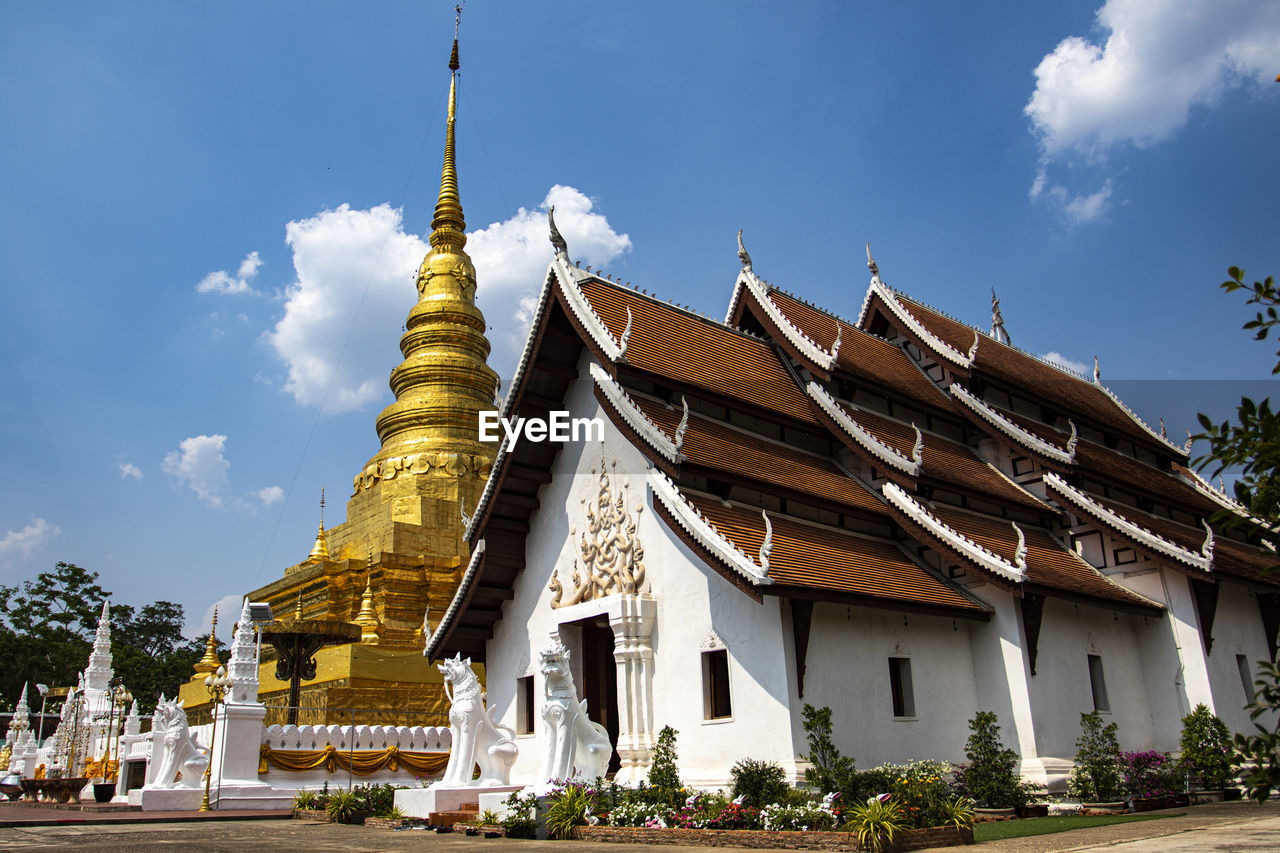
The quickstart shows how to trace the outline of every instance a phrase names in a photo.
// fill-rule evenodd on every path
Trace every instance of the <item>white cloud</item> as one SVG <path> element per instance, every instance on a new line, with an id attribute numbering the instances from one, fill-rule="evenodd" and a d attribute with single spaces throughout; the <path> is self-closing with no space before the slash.
<path id="1" fill-rule="evenodd" d="M 132 463 L 118 463 L 121 478 L 126 479 L 131 478 L 137 480 L 142 479 L 143 475 L 140 469 Z"/>
<path id="2" fill-rule="evenodd" d="M 1043 195 L 1060 205 L 1073 222 L 1087 221 L 1104 211 L 1111 187 L 1089 194 L 1072 193 L 1060 185 L 1051 186 L 1045 167 L 1052 162 L 1072 159 L 1096 166 L 1104 162 L 1108 151 L 1119 146 L 1146 147 L 1168 139 L 1186 124 L 1193 106 L 1213 106 L 1228 86 L 1252 80 L 1262 84 L 1273 79 L 1280 50 L 1280 3 L 1252 0 L 1108 0 L 1096 14 L 1098 29 L 1107 35 L 1102 45 L 1076 35 L 1064 39 L 1035 68 L 1036 88 L 1024 110 L 1041 145 L 1042 161 L 1029 195 L 1034 199 Z"/>
<path id="3" fill-rule="evenodd" d="M 19 531 L 8 530 L 0 540 L 0 563 L 7 563 L 18 557 L 28 558 L 37 550 L 61 533 L 60 528 L 39 517 L 33 517 L 30 523 Z"/>
<path id="4" fill-rule="evenodd" d="M 423 238 L 403 232 L 401 212 L 383 204 L 368 210 L 355 210 L 346 205 L 286 225 L 286 239 L 292 250 L 297 281 L 288 289 L 284 316 L 266 338 L 289 369 L 284 388 L 302 405 L 321 405 L 333 412 L 355 410 L 388 395 L 388 372 L 399 362 L 398 333 L 417 295 L 412 280 L 429 247 Z M 551 255 L 544 209 L 555 203 L 557 224 L 575 257 L 597 266 L 613 260 L 631 247 L 629 237 L 615 233 L 604 216 L 593 211 L 593 201 L 574 188 L 556 185 L 535 210 L 519 209 L 513 216 L 469 234 L 467 248 L 477 268 L 478 303 L 492 329 L 488 333 L 493 349 L 489 363 L 504 377 L 512 372 L 528 326 L 530 308 Z"/>
<path id="5" fill-rule="evenodd" d="M 467 249 L 477 268 L 477 299 L 489 325 L 493 327 L 489 334 L 493 350 L 489 363 L 505 378 L 510 378 L 523 345 L 546 267 L 552 256 L 546 210 L 554 204 L 557 228 L 565 238 L 572 258 L 598 267 L 612 262 L 629 250 L 632 244 L 628 235 L 616 233 L 604 215 L 593 211 L 594 205 L 590 198 L 573 187 L 554 185 L 536 210 L 522 208 L 506 220 L 492 224 L 469 235 Z"/>
<path id="6" fill-rule="evenodd" d="M 240 617 L 244 595 L 239 593 L 232 593 L 221 598 L 207 607 L 199 619 L 188 623 L 184 628 L 184 634 L 190 638 L 208 634 L 214 611 L 216 606 L 218 620 L 216 628 L 216 636 L 223 642 L 229 645 L 233 638 L 233 627 Z"/>
<path id="7" fill-rule="evenodd" d="M 278 486 L 268 486 L 255 493 L 263 506 L 269 506 L 282 500 L 284 496 L 284 490 Z"/>
<path id="8" fill-rule="evenodd" d="M 215 293 L 223 295 L 254 293 L 250 282 L 257 274 L 262 262 L 257 251 L 249 253 L 241 263 L 234 277 L 225 270 L 217 270 L 206 275 L 196 286 L 197 293 Z"/>
<path id="9" fill-rule="evenodd" d="M 164 473 L 189 486 L 206 506 L 216 508 L 222 505 L 221 491 L 227 483 L 230 464 L 223 455 L 226 439 L 225 435 L 201 435 L 182 439 L 178 450 L 170 452 L 165 456 L 162 467 Z"/>
<path id="10" fill-rule="evenodd" d="M 1092 376 L 1092 368 L 1084 363 L 1076 361 L 1056 351 L 1052 351 L 1039 356 L 1045 361 L 1081 376 Z"/>

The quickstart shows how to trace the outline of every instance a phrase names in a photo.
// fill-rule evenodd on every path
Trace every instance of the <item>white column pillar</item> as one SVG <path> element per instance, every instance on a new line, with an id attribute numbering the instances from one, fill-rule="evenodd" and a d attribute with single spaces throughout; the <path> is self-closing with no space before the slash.
<path id="1" fill-rule="evenodd" d="M 614 655 L 617 668 L 619 723 L 617 750 L 622 763 L 616 779 L 621 782 L 634 783 L 644 778 L 651 761 L 651 749 L 655 742 L 653 727 L 653 662 L 652 633 L 656 615 L 656 601 L 648 595 L 621 595 L 609 610 L 609 619 L 615 642 Z"/>

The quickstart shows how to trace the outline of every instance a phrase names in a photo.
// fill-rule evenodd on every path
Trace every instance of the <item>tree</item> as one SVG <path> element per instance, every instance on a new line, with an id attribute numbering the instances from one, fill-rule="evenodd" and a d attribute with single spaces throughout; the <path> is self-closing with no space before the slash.
<path id="1" fill-rule="evenodd" d="M 1198 417 L 1204 431 L 1193 438 L 1209 442 L 1209 451 L 1194 462 L 1201 469 L 1213 466 L 1211 477 L 1229 467 L 1239 467 L 1241 474 L 1235 488 L 1238 499 L 1259 513 L 1267 534 L 1280 532 L 1276 514 L 1277 485 L 1280 481 L 1280 413 L 1272 411 L 1269 398 L 1257 402 L 1243 397 L 1237 409 L 1237 421 L 1216 423 L 1202 413 Z M 1244 778 L 1251 798 L 1263 803 L 1280 781 L 1280 721 L 1269 729 L 1257 721 L 1261 717 L 1273 717 L 1280 708 L 1280 667 L 1262 660 L 1257 671 L 1255 699 L 1247 708 L 1257 731 L 1254 735 L 1238 734 L 1234 738 L 1238 764 L 1246 765 Z M 1221 288 L 1228 293 L 1244 290 L 1249 293 L 1247 304 L 1259 306 L 1254 318 L 1242 327 L 1254 332 L 1255 340 L 1265 340 L 1280 321 L 1280 295 L 1271 276 L 1247 286 L 1243 269 L 1231 266 Z M 1242 524 L 1244 519 L 1224 511 L 1215 515 L 1228 524 Z M 1280 374 L 1280 350 L 1276 350 L 1277 362 L 1271 374 Z"/>
<path id="2" fill-rule="evenodd" d="M 99 584 L 99 574 L 70 563 L 58 562 L 52 571 L 42 573 L 18 587 L 0 586 L 0 694 L 7 703 L 16 699 L 24 682 L 42 682 L 57 686 L 74 686 L 89 657 L 103 602 L 112 595 Z M 181 604 L 159 600 L 138 609 L 122 603 L 111 606 L 113 668 L 137 698 L 142 712 L 150 711 L 161 691 L 171 695 L 191 676 L 194 664 L 203 654 L 207 636 L 188 641 L 182 634 L 184 614 Z"/>
<path id="3" fill-rule="evenodd" d="M 842 755 L 832 739 L 832 713 L 829 707 L 816 708 L 806 703 L 803 707 L 803 725 L 808 741 L 809 753 L 803 757 L 812 765 L 804 771 L 805 784 L 822 793 L 843 793 L 853 780 L 856 770 L 854 759 Z"/>
<path id="4" fill-rule="evenodd" d="M 1228 468 L 1239 468 L 1241 474 L 1235 485 L 1236 497 L 1243 503 L 1260 511 L 1273 532 L 1277 531 L 1275 511 L 1280 472 L 1280 413 L 1273 412 L 1268 398 L 1258 402 L 1246 397 L 1241 399 L 1235 424 L 1227 421 L 1216 424 L 1203 412 L 1197 416 L 1203 431 L 1192 438 L 1208 442 L 1209 451 L 1194 461 L 1199 469 L 1213 468 L 1209 473 L 1210 479 Z M 1255 340 L 1265 340 L 1280 321 L 1280 295 L 1271 276 L 1250 286 L 1245 284 L 1245 272 L 1233 265 L 1228 271 L 1230 278 L 1219 286 L 1227 293 L 1243 290 L 1250 292 L 1247 304 L 1261 306 L 1254 319 L 1245 323 L 1243 328 L 1254 332 Z M 1280 350 L 1276 350 L 1277 362 L 1271 374 L 1280 374 Z M 1240 523 L 1238 518 L 1223 518 L 1229 523 Z"/>
<path id="5" fill-rule="evenodd" d="M 965 753 L 969 763 L 957 773 L 957 782 L 965 794 L 975 800 L 979 806 L 987 808 L 1008 808 L 1026 805 L 1031 795 L 1031 786 L 1022 779 L 1018 769 L 1020 762 L 1018 753 L 1004 746 L 1000 738 L 997 714 L 989 711 L 980 711 L 968 722 L 971 733 L 966 743 Z"/>

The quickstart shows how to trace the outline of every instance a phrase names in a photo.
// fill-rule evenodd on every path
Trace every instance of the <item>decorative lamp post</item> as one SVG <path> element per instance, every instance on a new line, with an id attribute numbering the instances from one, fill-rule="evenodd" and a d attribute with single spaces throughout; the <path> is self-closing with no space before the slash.
<path id="1" fill-rule="evenodd" d="M 314 655 L 321 647 L 359 642 L 361 638 L 361 626 L 351 623 L 319 619 L 304 619 L 302 608 L 302 595 L 300 591 L 293 618 L 278 619 L 260 629 L 261 635 L 275 648 L 277 655 L 276 679 L 290 683 L 289 704 L 287 721 L 289 725 L 297 725 L 301 682 L 316 679 L 317 665 Z"/>
<path id="2" fill-rule="evenodd" d="M 42 744 L 43 719 L 46 705 L 49 686 L 45 684 L 38 684 L 36 686 L 42 698 L 40 717 L 38 728 L 38 733 L 35 747 L 39 748 Z"/>
<path id="3" fill-rule="evenodd" d="M 111 760 L 111 743 L 108 741 L 107 759 L 107 773 L 104 778 L 110 780 L 118 778 L 120 756 L 119 755 L 119 746 L 120 730 L 126 709 L 133 700 L 132 693 L 121 683 L 115 686 L 111 693 L 112 706 L 111 710 L 115 719 L 109 731 L 114 735 L 115 749 L 115 758 L 113 764 Z"/>
<path id="4" fill-rule="evenodd" d="M 211 810 L 209 801 L 213 747 L 216 737 L 217 708 L 223 702 L 225 693 L 229 690 L 233 683 L 233 679 L 227 676 L 225 667 L 219 666 L 215 673 L 205 677 L 204 683 L 211 697 L 213 722 L 211 729 L 209 749 L 209 762 L 204 773 L 205 788 L 200 811 L 206 812 Z"/>

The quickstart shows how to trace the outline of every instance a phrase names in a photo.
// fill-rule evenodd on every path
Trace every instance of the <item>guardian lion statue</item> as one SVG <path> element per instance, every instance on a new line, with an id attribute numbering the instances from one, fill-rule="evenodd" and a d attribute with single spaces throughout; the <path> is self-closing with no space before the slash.
<path id="1" fill-rule="evenodd" d="M 545 699 L 541 714 L 546 726 L 546 744 L 541 780 L 597 779 L 605 775 L 613 750 L 606 728 L 588 719 L 586 699 L 579 702 L 569 663 L 570 652 L 558 639 L 540 654 L 540 669 L 545 681 Z"/>
<path id="2" fill-rule="evenodd" d="M 162 749 L 159 766 L 152 782 L 145 787 L 160 789 L 185 788 L 198 788 L 209 762 L 208 757 L 201 752 L 191 735 L 187 718 L 182 701 L 166 700 L 162 696 L 156 707 L 153 718 L 153 730 L 156 734 L 153 744 L 153 750 L 158 747 Z"/>
<path id="3" fill-rule="evenodd" d="M 468 659 L 462 659 L 460 654 L 437 665 L 444 677 L 446 693 L 451 701 L 449 716 L 452 739 L 451 753 L 443 777 L 432 787 L 509 786 L 510 772 L 518 754 L 513 730 L 493 722 L 485 705 L 482 689 Z M 478 764 L 480 768 L 480 780 L 472 780 L 473 768 Z"/>

